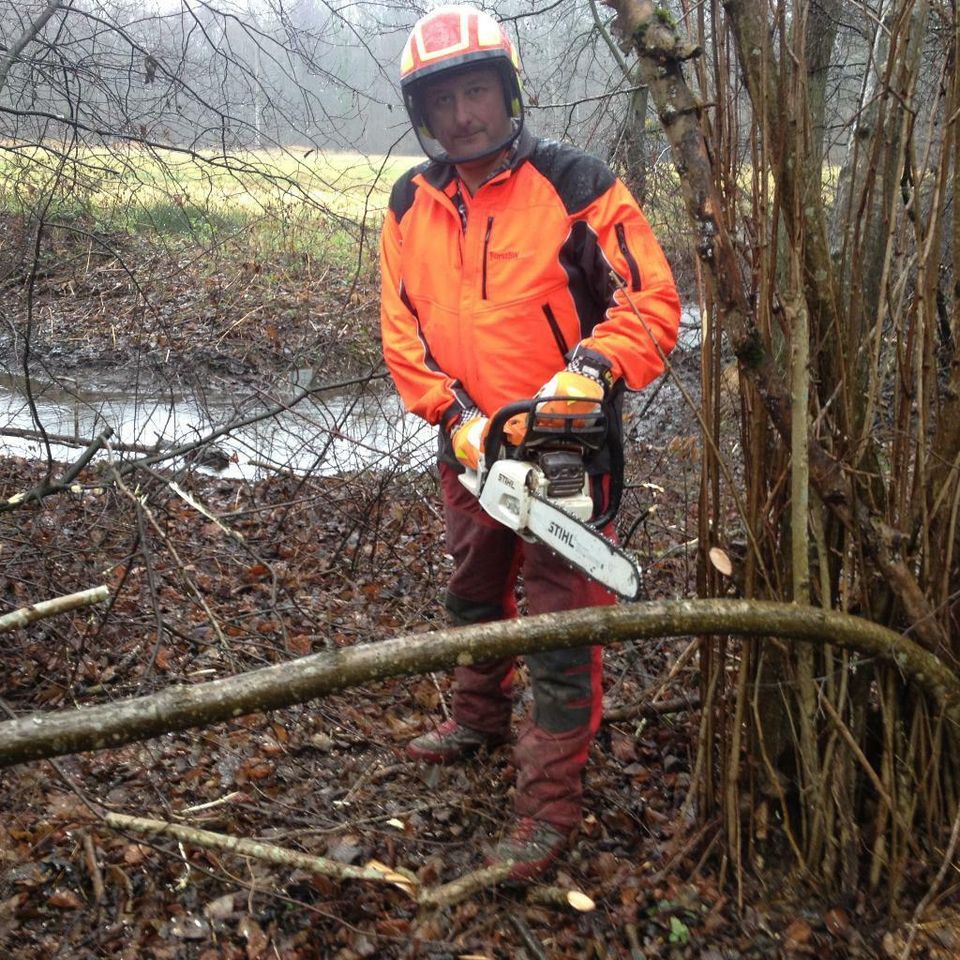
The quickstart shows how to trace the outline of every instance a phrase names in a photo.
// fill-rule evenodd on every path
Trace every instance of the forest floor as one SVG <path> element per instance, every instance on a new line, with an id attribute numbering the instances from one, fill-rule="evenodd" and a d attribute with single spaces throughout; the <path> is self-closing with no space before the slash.
<path id="1" fill-rule="evenodd" d="M 764 890 L 749 880 L 739 907 L 732 876 L 723 882 L 716 822 L 694 825 L 684 815 L 697 739 L 696 675 L 691 665 L 667 679 L 686 641 L 619 645 L 606 653 L 606 699 L 611 712 L 592 749 L 586 780 L 587 819 L 568 857 L 546 877 L 547 884 L 584 892 L 597 903 L 588 914 L 539 903 L 522 890 L 490 889 L 443 910 L 419 910 L 407 892 L 385 883 L 344 882 L 231 854 L 109 829 L 90 811 L 108 809 L 250 838 L 360 866 L 373 858 L 434 887 L 482 866 L 484 854 L 507 823 L 514 772 L 507 746 L 463 766 L 430 769 L 405 760 L 403 745 L 447 710 L 451 693 L 446 675 L 395 679 L 293 708 L 110 750 L 15 766 L 0 777 L 0 941 L 11 960 L 108 957 L 225 958 L 487 957 L 491 958 L 698 957 L 710 960 L 782 956 L 877 957 L 862 932 L 876 923 L 871 903 L 817 903 L 803 890 Z M 172 495 L 160 504 L 138 543 L 136 507 L 126 495 L 88 478 L 82 491 L 19 513 L 3 532 L 6 605 L 91 585 L 91 570 L 106 576 L 116 596 L 108 617 L 79 611 L 6 636 L 3 666 L 3 702 L 14 715 L 142 695 L 175 682 L 193 683 L 328 649 L 436 627 L 446 566 L 439 522 L 417 483 L 391 489 L 388 503 L 376 483 L 310 485 L 290 478 L 252 486 L 193 476 L 189 490 L 243 539 L 242 545 Z M 646 587 L 652 597 L 673 597 L 687 582 L 686 562 L 681 557 L 650 568 Z M 4 499 L 38 479 L 36 465 L 6 462 L 0 486 Z M 681 508 L 680 498 L 666 494 L 659 503 L 663 516 Z M 633 711 L 658 701 L 672 702 L 669 713 Z M 517 718 L 528 708 L 520 684 Z"/>
<path id="2" fill-rule="evenodd" d="M 739 958 L 897 956 L 904 938 L 883 931 L 874 899 L 826 900 L 775 872 L 789 863 L 774 831 L 745 845 L 767 865 L 761 874 L 726 860 L 716 818 L 690 816 L 699 725 L 696 660 L 683 661 L 689 638 L 654 643 L 612 645 L 606 653 L 605 696 L 609 712 L 591 751 L 585 784 L 587 817 L 567 857 L 531 888 L 492 887 L 446 908 L 420 909 L 403 884 L 343 881 L 230 853 L 111 829 L 98 815 L 105 810 L 185 824 L 357 865 L 377 860 L 432 887 L 475 870 L 508 822 L 514 773 L 509 746 L 454 768 L 428 768 L 406 760 L 403 745 L 450 709 L 450 677 L 441 674 L 385 681 L 295 707 L 112 749 L 9 767 L 0 776 L 0 955 L 15 960 L 111 958 L 282 960 L 381 958 Z M 102 465 L 87 468 L 72 491 L 0 515 L 3 610 L 106 582 L 113 596 L 105 609 L 80 610 L 4 635 L 0 695 L 8 716 L 67 709 L 147 694 L 176 683 L 197 683 L 313 653 L 439 628 L 447 572 L 434 478 L 429 471 L 326 478 L 281 476 L 255 483 L 187 472 L 177 480 L 218 522 L 198 513 L 161 472 L 144 472 L 122 484 Z M 205 283 L 203 274 L 153 299 L 180 306 L 155 330 L 124 286 L 116 309 L 104 310 L 109 263 L 100 277 L 49 275 L 37 289 L 34 357 L 46 369 L 118 368 L 145 358 L 157 376 L 246 378 L 288 365 L 293 354 L 323 356 L 350 322 L 367 331 L 376 326 L 375 287 L 339 279 L 292 290 L 269 317 L 241 319 L 263 299 L 260 274 L 251 266 Z M 666 600 L 694 593 L 694 560 L 683 547 L 696 533 L 696 458 L 693 423 L 674 408 L 675 395 L 650 412 L 646 431 L 631 438 L 632 486 L 619 521 L 646 562 L 647 595 Z M 0 460 L 0 505 L 45 478 L 48 465 L 7 457 Z M 596 903 L 587 913 L 540 901 L 547 886 L 584 892 Z M 528 708 L 521 669 L 515 710 L 518 723 Z M 353 354 L 361 365 L 371 360 L 369 344 Z M 696 357 L 678 358 L 695 375 Z"/>

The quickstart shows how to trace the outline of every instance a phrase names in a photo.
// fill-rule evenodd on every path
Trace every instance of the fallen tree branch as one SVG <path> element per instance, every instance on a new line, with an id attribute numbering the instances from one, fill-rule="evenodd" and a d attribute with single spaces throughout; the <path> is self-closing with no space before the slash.
<path id="1" fill-rule="evenodd" d="M 0 431 L 0 437 L 7 437 L 74 447 L 89 447 L 96 442 L 96 438 L 81 437 L 74 434 L 66 434 L 50 433 L 43 431 L 9 427 L 2 427 Z M 142 454 L 147 455 L 157 453 L 163 445 L 163 441 L 158 440 L 155 444 L 149 445 L 113 441 L 110 447 L 116 451 Z"/>
<path id="2" fill-rule="evenodd" d="M 25 626 L 37 620 L 56 615 L 76 608 L 101 602 L 109 597 L 109 589 L 105 584 L 96 587 L 33 604 L 0 616 L 0 634 Z"/>
<path id="3" fill-rule="evenodd" d="M 418 900 L 421 906 L 431 908 L 450 906 L 462 901 L 477 892 L 495 886 L 508 878 L 512 868 L 512 863 L 501 863 L 470 872 L 448 883 L 421 891 Z"/>
<path id="4" fill-rule="evenodd" d="M 38 502 L 48 496 L 68 490 L 78 475 L 112 436 L 113 430 L 108 426 L 88 444 L 80 456 L 64 473 L 59 479 L 53 480 L 48 478 L 30 490 L 15 494 L 0 504 L 0 513 L 19 508 L 22 504 L 34 501 Z"/>
<path id="5" fill-rule="evenodd" d="M 628 704 L 604 710 L 603 717 L 604 722 L 621 722 L 641 717 L 655 717 L 673 713 L 695 710 L 699 708 L 701 700 L 698 693 L 687 697 L 681 697 L 663 701 L 649 702 L 643 702 L 636 704 Z"/>
<path id="6" fill-rule="evenodd" d="M 443 885 L 418 889 L 418 882 L 413 874 L 371 861 L 363 867 L 355 866 L 262 842 L 173 823 L 107 811 L 102 818 L 106 825 L 119 831 L 146 834 L 152 837 L 167 836 L 183 843 L 210 849 L 226 851 L 284 867 L 298 868 L 339 880 L 360 880 L 394 885 L 415 899 L 421 907 L 434 908 L 451 906 L 480 891 L 502 882 L 508 878 L 513 864 L 506 863 L 473 871 Z M 532 902 L 561 906 L 585 912 L 595 909 L 595 902 L 580 891 L 563 888 L 538 885 L 527 891 L 527 899 Z"/>
<path id="7" fill-rule="evenodd" d="M 326 858 L 319 857 L 261 842 L 168 822 L 109 812 L 102 818 L 107 825 L 118 830 L 146 834 L 153 836 L 168 836 L 182 842 L 210 849 L 226 850 L 241 855 L 283 866 L 305 869 L 311 872 L 343 880 L 363 880 L 396 883 L 396 877 L 401 875 L 379 868 L 354 866 Z M 414 883 L 404 877 L 409 887 Z"/>
<path id="8" fill-rule="evenodd" d="M 395 676 L 415 674 L 512 655 L 622 641 L 708 634 L 729 634 L 758 637 L 770 636 L 830 644 L 890 663 L 930 698 L 951 722 L 960 725 L 960 679 L 940 659 L 906 637 L 876 623 L 839 612 L 768 601 L 702 599 L 652 602 L 563 612 L 412 635 L 325 652 L 203 684 L 174 686 L 149 696 L 48 714 L 35 714 L 0 724 L 0 766 L 83 751 L 109 748 L 170 732 L 205 726 L 249 714 L 281 708 Z"/>

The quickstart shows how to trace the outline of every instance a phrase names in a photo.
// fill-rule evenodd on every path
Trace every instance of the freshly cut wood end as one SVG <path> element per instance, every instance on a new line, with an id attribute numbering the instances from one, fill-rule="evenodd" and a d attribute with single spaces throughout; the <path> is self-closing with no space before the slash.
<path id="1" fill-rule="evenodd" d="M 728 555 L 724 550 L 718 547 L 714 547 L 710 549 L 708 556 L 711 562 L 715 568 L 724 576 L 731 576 L 733 569 L 732 564 Z"/>
<path id="2" fill-rule="evenodd" d="M 594 901 L 587 895 L 579 891 L 568 891 L 566 899 L 571 907 L 581 912 L 589 912 L 595 909 L 596 905 Z"/>

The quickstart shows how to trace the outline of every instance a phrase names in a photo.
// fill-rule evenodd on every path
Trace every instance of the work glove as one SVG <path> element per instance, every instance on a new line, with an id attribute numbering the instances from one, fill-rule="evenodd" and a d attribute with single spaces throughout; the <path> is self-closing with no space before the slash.
<path id="1" fill-rule="evenodd" d="M 598 403 L 605 399 L 612 381 L 609 362 L 597 352 L 578 349 L 577 347 L 564 370 L 558 372 L 537 392 L 536 397 L 555 397 L 538 405 L 536 426 L 541 429 L 561 429 L 564 421 L 543 416 L 550 413 L 563 414 L 586 414 L 595 415 L 599 413 Z M 572 426 L 584 426 L 587 422 L 574 420 Z"/>
<path id="2" fill-rule="evenodd" d="M 479 458 L 485 442 L 489 424 L 488 418 L 482 415 L 479 410 L 474 408 L 465 412 L 454 426 L 451 433 L 451 439 L 454 453 L 458 461 L 466 467 L 472 470 L 477 470 L 479 466 Z"/>
<path id="3" fill-rule="evenodd" d="M 455 456 L 460 463 L 472 470 L 478 470 L 480 453 L 484 450 L 489 430 L 489 420 L 476 408 L 471 408 L 462 414 L 451 430 L 451 440 Z M 503 435 L 507 443 L 517 447 L 522 442 L 526 434 L 525 417 L 513 417 L 503 426 Z"/>

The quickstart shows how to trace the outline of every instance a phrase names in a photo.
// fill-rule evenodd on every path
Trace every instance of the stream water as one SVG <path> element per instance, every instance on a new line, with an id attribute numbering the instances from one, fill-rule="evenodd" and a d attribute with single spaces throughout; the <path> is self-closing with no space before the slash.
<path id="1" fill-rule="evenodd" d="M 297 370 L 286 385 L 269 396 L 237 395 L 197 390 L 190 394 L 140 392 L 127 381 L 92 383 L 66 379 L 44 384 L 34 378 L 31 383 L 32 411 L 23 376 L 0 372 L 0 455 L 45 458 L 45 445 L 35 436 L 43 430 L 51 440 L 50 451 L 56 461 L 71 462 L 79 456 L 84 446 L 109 425 L 117 456 L 145 456 L 152 449 L 169 449 L 212 437 L 214 457 L 201 455 L 197 468 L 236 478 L 256 479 L 280 470 L 327 475 L 341 474 L 365 468 L 419 469 L 432 463 L 436 452 L 435 429 L 405 413 L 386 377 L 344 390 L 317 390 L 304 397 L 304 386 L 312 386 L 312 370 Z M 686 308 L 676 357 L 699 345 L 699 319 L 695 309 Z M 679 400 L 668 390 L 652 399 L 655 408 L 670 410 Z M 289 404 L 287 409 L 270 413 L 279 404 Z M 652 417 L 647 429 L 657 430 Z M 122 451 L 121 445 L 140 448 Z"/>
<path id="2" fill-rule="evenodd" d="M 288 409 L 269 414 L 269 410 L 304 393 L 296 380 L 307 380 L 303 370 L 280 395 L 240 397 L 211 392 L 203 396 L 140 395 L 129 387 L 92 386 L 66 382 L 45 384 L 30 382 L 36 417 L 31 410 L 22 376 L 0 375 L 0 454 L 44 458 L 44 444 L 35 436 L 39 423 L 50 438 L 53 459 L 67 463 L 77 458 L 85 444 L 108 426 L 114 431 L 110 441 L 118 447 L 117 457 L 146 456 L 148 449 L 178 447 L 210 436 L 232 424 L 239 424 L 214 438 L 215 453 L 200 456 L 198 467 L 226 476 L 253 479 L 283 470 L 299 473 L 339 474 L 368 467 L 416 468 L 430 464 L 435 454 L 435 429 L 405 413 L 389 384 L 381 382 L 343 392 L 316 392 L 302 398 Z M 121 444 L 143 448 L 135 451 L 121 451 Z"/>

